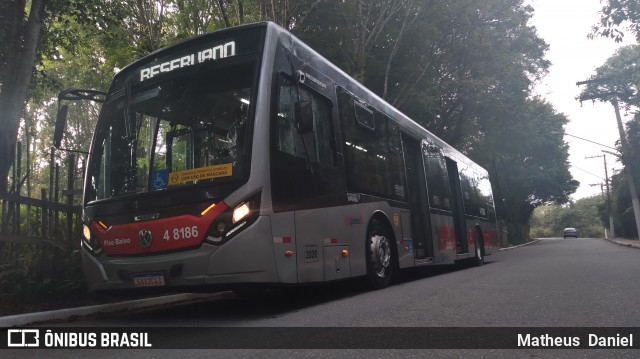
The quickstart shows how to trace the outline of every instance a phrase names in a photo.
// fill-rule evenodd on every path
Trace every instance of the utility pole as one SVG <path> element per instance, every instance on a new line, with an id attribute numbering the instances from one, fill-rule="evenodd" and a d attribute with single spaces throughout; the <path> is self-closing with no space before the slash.
<path id="1" fill-rule="evenodd" d="M 613 97 L 611 102 L 614 107 L 617 122 L 620 136 L 621 146 L 621 159 L 625 167 L 626 175 L 630 191 L 634 213 L 635 221 L 638 233 L 638 239 L 640 239 L 640 201 L 639 201 L 634 179 L 632 175 L 631 167 L 626 155 L 624 154 L 629 152 L 629 144 L 626 138 L 621 118 L 617 97 Z"/>
<path id="2" fill-rule="evenodd" d="M 613 217 L 611 202 L 610 193 L 609 181 L 607 165 L 606 159 L 606 155 L 602 154 L 603 155 L 588 156 L 584 158 L 588 159 L 602 157 L 604 161 L 605 179 L 607 208 L 609 220 L 609 238 L 615 238 L 614 224 Z M 601 189 L 602 191 L 602 184 Z"/>
<path id="3" fill-rule="evenodd" d="M 633 177 L 630 164 L 624 153 L 629 153 L 629 145 L 625 133 L 620 113 L 618 101 L 616 93 L 611 92 L 604 94 L 598 95 L 588 98 L 582 98 L 579 100 L 597 99 L 602 99 L 606 97 L 610 97 L 610 101 L 614 108 L 618 127 L 621 145 L 621 159 L 626 171 L 626 176 L 630 192 L 634 214 L 637 231 L 637 236 L 640 240 L 640 202 Z M 602 78 L 598 79 L 576 82 L 577 87 L 578 86 L 586 84 L 599 83 L 603 83 L 610 80 L 609 78 Z"/>

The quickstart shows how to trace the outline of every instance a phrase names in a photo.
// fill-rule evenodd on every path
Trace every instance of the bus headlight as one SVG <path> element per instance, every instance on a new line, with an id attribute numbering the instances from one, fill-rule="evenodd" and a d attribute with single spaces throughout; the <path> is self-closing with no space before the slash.
<path id="1" fill-rule="evenodd" d="M 91 240 L 91 232 L 88 226 L 87 225 L 83 225 L 83 233 L 84 239 L 88 242 L 92 241 Z"/>
<path id="2" fill-rule="evenodd" d="M 232 215 L 232 223 L 235 224 L 237 223 L 248 216 L 251 212 L 251 210 L 249 202 L 245 202 L 235 208 Z"/>
<path id="3" fill-rule="evenodd" d="M 212 224 L 205 239 L 205 241 L 211 244 L 220 245 L 230 239 L 253 223 L 259 215 L 260 209 L 260 192 L 246 201 L 241 202 L 240 204 L 220 215 Z"/>
<path id="4" fill-rule="evenodd" d="M 92 234 L 91 229 L 85 224 L 83 224 L 83 237 L 82 246 L 86 248 L 91 254 L 97 255 L 101 253 L 102 251 L 99 244 L 98 240 L 96 236 Z"/>

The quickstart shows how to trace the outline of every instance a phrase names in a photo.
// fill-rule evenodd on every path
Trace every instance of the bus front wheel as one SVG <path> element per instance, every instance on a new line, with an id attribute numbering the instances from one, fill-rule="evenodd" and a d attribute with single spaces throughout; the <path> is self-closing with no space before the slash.
<path id="1" fill-rule="evenodd" d="M 390 284 L 395 271 L 393 255 L 394 257 L 392 238 L 386 227 L 379 221 L 379 220 L 375 219 L 371 222 L 368 232 L 366 246 L 366 254 L 367 276 L 371 285 L 376 289 L 381 289 L 386 287 Z"/>

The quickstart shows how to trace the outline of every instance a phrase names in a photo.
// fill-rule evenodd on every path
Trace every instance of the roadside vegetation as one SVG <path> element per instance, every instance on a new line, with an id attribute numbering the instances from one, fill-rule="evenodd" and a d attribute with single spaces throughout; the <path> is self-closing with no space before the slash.
<path id="1" fill-rule="evenodd" d="M 605 231 L 604 220 L 608 221 L 606 214 L 605 199 L 599 195 L 578 200 L 574 203 L 563 205 L 546 205 L 537 207 L 534 211 L 531 221 L 531 227 L 530 234 L 532 238 L 540 238 L 563 237 L 563 228 L 572 227 L 577 229 L 579 238 L 604 238 Z"/>

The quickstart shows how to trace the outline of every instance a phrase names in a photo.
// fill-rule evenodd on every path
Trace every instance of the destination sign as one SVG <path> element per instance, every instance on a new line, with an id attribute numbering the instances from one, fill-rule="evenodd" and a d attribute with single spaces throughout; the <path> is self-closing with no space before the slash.
<path id="1" fill-rule="evenodd" d="M 175 58 L 165 62 L 144 68 L 140 69 L 140 82 L 150 79 L 160 74 L 170 72 L 174 70 L 191 66 L 208 61 L 230 57 L 236 55 L 236 44 L 234 40 L 226 43 L 208 48 L 189 54 Z"/>

